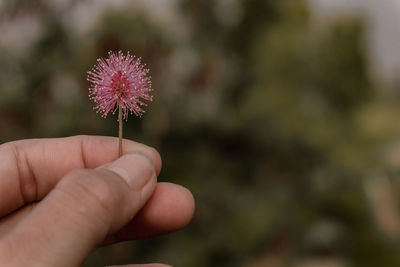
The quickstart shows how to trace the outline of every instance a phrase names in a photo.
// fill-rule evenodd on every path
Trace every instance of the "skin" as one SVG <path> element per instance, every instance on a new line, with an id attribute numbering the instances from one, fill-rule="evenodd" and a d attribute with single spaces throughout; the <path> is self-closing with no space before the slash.
<path id="1" fill-rule="evenodd" d="M 123 139 L 123 156 L 118 158 L 118 138 L 93 136 L 76 136 L 66 138 L 21 140 L 0 145 L 0 266 L 79 266 L 96 247 L 123 241 L 145 238 L 178 230 L 188 224 L 194 212 L 194 200 L 192 194 L 184 187 L 169 183 L 157 183 L 157 177 L 161 169 L 161 158 L 156 150 L 145 145 Z M 162 264 L 126 265 L 154 267 L 167 266 Z"/>

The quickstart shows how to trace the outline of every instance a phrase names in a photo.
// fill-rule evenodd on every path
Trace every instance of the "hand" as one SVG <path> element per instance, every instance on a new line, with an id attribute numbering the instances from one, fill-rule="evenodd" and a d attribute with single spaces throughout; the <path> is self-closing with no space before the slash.
<path id="1" fill-rule="evenodd" d="M 78 136 L 69 138 L 25 140 L 7 143 L 0 146 L 0 266 L 79 266 L 96 247 L 121 241 L 143 238 L 173 231 L 185 226 L 191 219 L 194 209 L 194 201 L 190 191 L 180 186 L 168 183 L 157 183 L 157 177 L 161 168 L 161 160 L 159 154 L 153 149 L 141 144 L 126 140 L 123 144 L 123 156 L 118 159 L 117 139 L 109 137 Z"/>

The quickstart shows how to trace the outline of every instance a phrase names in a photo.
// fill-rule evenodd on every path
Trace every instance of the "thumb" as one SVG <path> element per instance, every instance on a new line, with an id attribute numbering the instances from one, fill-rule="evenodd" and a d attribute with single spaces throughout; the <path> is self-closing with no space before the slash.
<path id="1" fill-rule="evenodd" d="M 132 153 L 124 156 L 111 163 L 93 170 L 86 169 L 74 170 L 62 178 L 53 190 L 37 206 L 28 217 L 0 242 L 0 266 L 4 260 L 5 266 L 79 266 L 95 247 L 104 240 L 106 236 L 115 232 L 131 220 L 150 197 L 156 185 L 156 173 L 151 155 L 142 152 Z"/>

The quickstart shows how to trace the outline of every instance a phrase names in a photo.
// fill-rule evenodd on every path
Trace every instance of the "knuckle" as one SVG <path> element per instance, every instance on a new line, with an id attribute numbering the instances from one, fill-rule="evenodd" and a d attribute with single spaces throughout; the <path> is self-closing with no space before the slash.
<path id="1" fill-rule="evenodd" d="M 3 152 L 8 157 L 15 167 L 14 169 L 19 182 L 19 186 L 20 194 L 22 198 L 24 203 L 29 203 L 37 200 L 38 196 L 38 182 L 36 178 L 31 165 L 25 152 L 19 147 L 18 142 L 14 141 L 2 145 L 0 148 L 0 152 Z"/>
<path id="2" fill-rule="evenodd" d="M 89 138 L 89 137 L 90 136 L 86 135 L 80 134 L 82 135 L 76 135 L 71 137 L 74 138 L 81 140 L 85 140 Z"/>

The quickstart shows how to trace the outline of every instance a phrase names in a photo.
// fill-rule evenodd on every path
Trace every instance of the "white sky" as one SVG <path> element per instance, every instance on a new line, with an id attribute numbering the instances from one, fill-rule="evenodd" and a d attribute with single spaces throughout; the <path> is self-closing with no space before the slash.
<path id="1" fill-rule="evenodd" d="M 368 26 L 368 38 L 370 41 L 369 47 L 371 55 L 371 62 L 373 70 L 384 78 L 391 80 L 398 79 L 396 74 L 400 73 L 400 54 L 399 50 L 400 46 L 400 0 L 309 0 L 314 8 L 320 13 L 325 14 L 335 14 L 343 12 L 359 12 L 366 15 Z"/>

